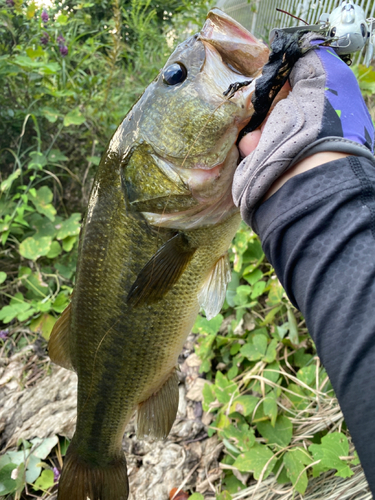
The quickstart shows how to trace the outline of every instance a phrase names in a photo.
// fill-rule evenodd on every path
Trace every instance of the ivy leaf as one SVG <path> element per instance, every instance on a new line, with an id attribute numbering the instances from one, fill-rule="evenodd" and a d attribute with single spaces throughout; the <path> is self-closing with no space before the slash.
<path id="1" fill-rule="evenodd" d="M 321 460 L 320 464 L 318 464 L 318 467 L 314 466 L 313 472 L 314 478 L 316 473 L 325 470 L 336 469 L 337 471 L 335 475 L 344 478 L 352 476 L 354 474 L 348 465 L 346 461 L 341 460 L 339 457 L 344 456 L 348 456 L 349 452 L 349 445 L 347 437 L 343 434 L 339 432 L 335 432 L 327 435 L 322 438 L 321 444 L 314 444 L 310 445 L 309 450 L 312 454 L 315 460 Z"/>
<path id="2" fill-rule="evenodd" d="M 47 106 L 42 108 L 41 107 L 40 113 L 51 123 L 55 123 L 59 117 L 60 115 L 59 111 L 56 109 Z M 49 160 L 50 158 L 51 154 L 50 156 L 49 154 Z"/>
<path id="3" fill-rule="evenodd" d="M 57 241 L 53 241 L 51 244 L 51 246 L 49 251 L 46 256 L 50 259 L 53 259 L 62 253 L 62 250 L 60 245 Z"/>
<path id="4" fill-rule="evenodd" d="M 193 495 L 189 496 L 189 499 L 187 500 L 204 500 L 204 498 L 202 494 L 198 493 L 194 493 Z"/>
<path id="5" fill-rule="evenodd" d="M 245 395 L 236 397 L 230 408 L 230 413 L 237 412 L 245 416 L 251 416 L 253 413 L 255 408 L 259 401 L 258 397 L 250 395 Z"/>
<path id="6" fill-rule="evenodd" d="M 287 475 L 290 479 L 295 489 L 302 495 L 305 493 L 308 483 L 307 473 L 308 472 L 304 471 L 306 465 L 308 465 L 313 462 L 307 451 L 302 448 L 295 448 L 290 451 L 286 452 L 283 458 Z"/>
<path id="7" fill-rule="evenodd" d="M 68 157 L 65 156 L 60 150 L 56 149 L 52 149 L 48 155 L 48 160 L 51 162 L 56 163 L 64 161 L 68 161 Z"/>
<path id="8" fill-rule="evenodd" d="M 31 160 L 28 164 L 28 168 L 29 170 L 34 169 L 41 170 L 47 163 L 47 159 L 42 153 L 37 151 L 34 151 L 29 154 Z"/>
<path id="9" fill-rule="evenodd" d="M 54 474 L 52 470 L 43 470 L 40 476 L 35 482 L 33 487 L 36 491 L 40 490 L 44 490 L 45 491 L 52 487 L 54 484 Z"/>
<path id="10" fill-rule="evenodd" d="M 224 318 L 221 314 L 220 314 L 209 320 L 201 316 L 198 316 L 193 328 L 193 333 L 201 333 L 212 334 L 216 335 L 220 328 Z"/>
<path id="11" fill-rule="evenodd" d="M 262 279 L 263 275 L 262 271 L 258 268 L 249 274 L 244 275 L 243 277 L 249 284 L 253 286 L 257 282 Z"/>
<path id="12" fill-rule="evenodd" d="M 203 410 L 207 412 L 210 408 L 210 404 L 217 400 L 213 390 L 213 386 L 210 384 L 206 383 L 203 388 L 202 392 L 204 400 L 202 406 L 203 406 Z"/>
<path id="13" fill-rule="evenodd" d="M 36 447 L 33 452 L 33 455 L 43 460 L 47 458 L 47 457 L 55 446 L 57 445 L 58 441 L 58 439 L 56 435 L 49 438 L 42 439 L 40 438 L 35 438 L 30 441 L 32 445 Z"/>
<path id="14" fill-rule="evenodd" d="M 273 391 L 269 393 L 269 395 L 264 399 L 263 404 L 263 406 L 264 414 L 270 418 L 271 422 L 271 426 L 274 427 L 276 421 L 278 410 L 277 411 L 277 406 L 276 393 Z"/>
<path id="15" fill-rule="evenodd" d="M 266 439 L 268 444 L 277 444 L 282 447 L 288 446 L 292 438 L 293 432 L 293 427 L 292 423 L 289 418 L 284 415 L 279 415 L 277 418 L 274 426 L 269 422 L 258 422 L 257 428 L 261 435 Z"/>
<path id="16" fill-rule="evenodd" d="M 80 230 L 80 226 L 81 214 L 79 213 L 73 213 L 68 219 L 64 221 L 60 224 L 56 225 L 57 230 L 58 228 L 57 239 L 62 240 L 69 236 L 75 236 L 79 234 Z"/>
<path id="17" fill-rule="evenodd" d="M 65 127 L 72 125 L 80 125 L 85 122 L 85 118 L 79 110 L 79 108 L 78 107 L 70 111 L 66 116 L 65 114 L 64 120 L 63 122 Z"/>
<path id="18" fill-rule="evenodd" d="M 231 423 L 223 432 L 224 436 L 228 439 L 233 441 L 235 445 L 241 452 L 245 452 L 252 448 L 255 443 L 255 437 L 254 430 L 247 425 L 236 427 Z"/>
<path id="19" fill-rule="evenodd" d="M 36 191 L 36 195 L 34 197 L 30 192 L 30 198 L 36 209 L 39 213 L 47 217 L 52 221 L 54 221 L 56 213 L 56 210 L 51 203 L 53 198 L 53 194 L 51 190 L 47 186 L 43 186 Z"/>
<path id="20" fill-rule="evenodd" d="M 53 303 L 52 307 L 54 311 L 58 313 L 62 313 L 69 304 L 69 299 L 65 294 L 64 292 L 60 292 L 57 296 Z"/>
<path id="21" fill-rule="evenodd" d="M 278 345 L 278 341 L 275 339 L 273 339 L 268 346 L 267 349 L 265 356 L 263 357 L 263 361 L 266 363 L 271 363 L 275 361 L 277 352 L 276 353 L 276 349 Z"/>
<path id="22" fill-rule="evenodd" d="M 251 341 L 243 346 L 240 351 L 243 356 L 247 358 L 251 361 L 256 361 L 263 358 L 266 352 L 267 346 L 267 337 L 262 334 L 256 334 L 252 337 Z"/>
<path id="23" fill-rule="evenodd" d="M 37 318 L 31 321 L 30 326 L 31 331 L 40 333 L 46 340 L 49 340 L 50 335 L 53 327 L 57 319 L 49 314 L 45 313 Z"/>
<path id="24" fill-rule="evenodd" d="M 246 472 L 253 472 L 254 478 L 258 480 L 267 464 L 268 463 L 267 467 L 263 475 L 263 479 L 267 478 L 270 473 L 271 473 L 276 461 L 276 459 L 271 450 L 267 446 L 255 443 L 253 447 L 248 451 L 239 455 L 233 464 L 239 471 Z"/>
<path id="25" fill-rule="evenodd" d="M 281 301 L 284 294 L 284 290 L 278 280 L 272 280 L 269 286 L 270 286 L 270 290 L 268 294 L 267 303 L 268 306 L 274 306 L 278 305 Z"/>
<path id="26" fill-rule="evenodd" d="M 226 404 L 230 402 L 236 392 L 238 392 L 238 387 L 234 382 L 230 381 L 219 371 L 217 371 L 215 381 L 214 390 L 216 397 L 220 403 Z"/>
<path id="27" fill-rule="evenodd" d="M 48 254 L 51 246 L 52 241 L 50 237 L 43 237 L 36 239 L 33 237 L 28 237 L 20 244 L 19 251 L 22 256 L 28 259 L 35 261 L 40 257 Z"/>
<path id="28" fill-rule="evenodd" d="M 0 284 L 4 283 L 7 277 L 7 274 L 6 273 L 1 271 L 0 274 Z"/>

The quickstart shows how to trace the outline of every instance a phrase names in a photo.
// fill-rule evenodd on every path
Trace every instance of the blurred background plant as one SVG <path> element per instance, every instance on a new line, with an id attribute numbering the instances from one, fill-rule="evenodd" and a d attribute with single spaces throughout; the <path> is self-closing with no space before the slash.
<path id="1" fill-rule="evenodd" d="M 0 227 L 0 357 L 8 358 L 32 343 L 41 355 L 37 370 L 48 373 L 49 364 L 45 349 L 53 324 L 67 305 L 74 286 L 78 236 L 93 177 L 108 140 L 131 106 L 163 65 L 175 45 L 203 24 L 210 2 L 201 0 L 102 0 L 90 2 L 71 0 L 43 5 L 34 1 L 0 0 Z M 197 353 L 201 360 L 201 376 L 207 380 L 203 393 L 203 409 L 214 417 L 208 434 L 217 433 L 226 448 L 220 464 L 224 473 L 217 495 L 217 499 L 246 498 L 246 488 L 271 474 L 281 484 L 289 484 L 290 495 L 303 494 L 308 487 L 308 479 L 332 469 L 341 477 L 351 476 L 351 465 L 357 462 L 329 382 L 320 364 L 302 318 L 291 306 L 271 267 L 266 261 L 258 237 L 242 224 L 231 249 L 233 272 L 222 313 L 211 321 L 199 316 L 194 328 L 197 338 Z M 17 450 L 6 452 L 0 459 L 0 495 L 13 498 L 47 497 L 57 481 L 67 443 L 55 437 L 48 440 L 23 441 Z M 359 66 L 354 68 L 370 107 L 375 86 L 375 72 Z M 25 369 L 24 384 L 36 383 L 35 369 Z M 203 499 L 198 492 L 190 498 Z M 329 456 L 327 448 L 336 450 Z"/>

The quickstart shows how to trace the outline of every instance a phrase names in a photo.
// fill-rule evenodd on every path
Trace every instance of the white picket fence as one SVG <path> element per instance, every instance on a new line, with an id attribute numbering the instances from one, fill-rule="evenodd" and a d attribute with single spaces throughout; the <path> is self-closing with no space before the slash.
<path id="1" fill-rule="evenodd" d="M 316 23 L 322 13 L 330 13 L 333 9 L 341 4 L 341 0 L 253 0 L 249 1 L 245 0 L 217 0 L 216 5 L 237 20 L 255 35 L 267 42 L 269 33 L 273 28 L 290 26 L 303 25 L 304 24 L 285 14 L 275 11 L 279 8 L 305 20 L 310 24 Z M 375 0 L 356 0 L 356 3 L 364 9 L 367 18 L 375 17 Z"/>

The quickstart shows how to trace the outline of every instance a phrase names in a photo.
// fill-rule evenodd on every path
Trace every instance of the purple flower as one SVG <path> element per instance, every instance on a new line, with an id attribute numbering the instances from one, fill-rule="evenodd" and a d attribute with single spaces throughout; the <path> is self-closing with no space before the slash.
<path id="1" fill-rule="evenodd" d="M 4 339 L 4 340 L 6 339 L 8 334 L 9 334 L 9 330 L 7 329 L 5 330 L 0 330 L 0 339 Z"/>
<path id="2" fill-rule="evenodd" d="M 59 45 L 60 54 L 64 57 L 67 55 L 68 55 L 68 47 L 64 45 Z"/>
<path id="3" fill-rule="evenodd" d="M 13 8 L 15 4 L 14 0 L 6 0 L 6 4 L 7 6 L 12 8 L 12 6 Z"/>
<path id="4" fill-rule="evenodd" d="M 59 479 L 60 475 L 60 471 L 55 467 L 53 468 L 54 478 L 54 483 L 57 483 Z"/>
<path id="5" fill-rule="evenodd" d="M 41 16 L 42 21 L 45 23 L 47 23 L 49 19 L 49 16 L 47 11 L 45 10 L 47 9 L 43 9 Z"/>
<path id="6" fill-rule="evenodd" d="M 41 36 L 40 41 L 41 45 L 45 47 L 48 44 L 49 40 L 49 34 L 46 32 L 44 32 L 42 38 Z"/>
<path id="7" fill-rule="evenodd" d="M 65 41 L 65 39 L 62 35 L 58 35 L 57 39 L 57 43 L 60 45 L 64 45 Z"/>

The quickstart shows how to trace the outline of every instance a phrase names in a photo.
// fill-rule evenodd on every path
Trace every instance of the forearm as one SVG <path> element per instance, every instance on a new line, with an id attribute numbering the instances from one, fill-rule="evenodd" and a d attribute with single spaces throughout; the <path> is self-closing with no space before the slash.
<path id="1" fill-rule="evenodd" d="M 255 229 L 260 236 L 264 250 L 292 302 L 301 310 L 322 361 L 329 375 L 342 409 L 371 488 L 375 493 L 375 436 L 373 431 L 375 415 L 375 207 L 375 164 L 365 159 L 352 156 L 319 166 L 290 179 L 282 188 L 260 206 L 255 213 Z"/>

